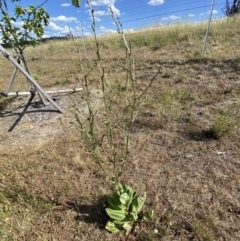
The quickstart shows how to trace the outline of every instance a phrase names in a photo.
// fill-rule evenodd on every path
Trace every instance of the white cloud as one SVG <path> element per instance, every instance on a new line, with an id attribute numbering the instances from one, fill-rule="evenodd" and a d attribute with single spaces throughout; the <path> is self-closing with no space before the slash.
<path id="1" fill-rule="evenodd" d="M 45 27 L 45 35 L 46 33 L 50 33 L 52 34 L 50 35 L 58 36 L 65 36 L 71 32 L 74 34 L 75 30 L 75 29 L 69 27 L 65 25 L 66 26 L 61 26 L 57 25 L 53 22 L 50 21 L 49 25 Z M 49 35 L 51 34 L 46 34 Z"/>
<path id="2" fill-rule="evenodd" d="M 212 12 L 210 11 L 209 11 L 205 13 L 201 13 L 200 16 L 202 16 L 206 14 L 210 14 Z M 217 14 L 219 12 L 217 10 L 213 10 L 212 13 L 213 14 Z"/>
<path id="3" fill-rule="evenodd" d="M 95 21 L 97 22 L 101 22 L 101 19 L 98 17 L 94 16 Z M 92 19 L 91 18 L 91 20 L 92 20 Z"/>
<path id="4" fill-rule="evenodd" d="M 217 14 L 219 12 L 217 10 L 213 10 L 212 13 L 213 14 Z M 209 14 L 212 12 L 210 11 L 206 12 Z"/>
<path id="5" fill-rule="evenodd" d="M 188 14 L 188 17 L 194 17 L 196 15 L 192 14 Z"/>
<path id="6" fill-rule="evenodd" d="M 95 21 L 99 22 L 101 21 L 100 17 L 107 16 L 111 15 L 110 7 L 112 11 L 115 16 L 120 16 L 121 14 L 119 9 L 118 9 L 113 5 L 108 5 L 106 11 L 100 10 L 102 11 L 94 9 L 94 13 Z M 102 0 L 98 0 L 100 1 L 94 1 L 93 0 L 94 4 L 98 4 L 107 5 L 107 3 L 113 2 L 115 1 L 107 0 L 109 1 L 105 0 L 106 1 Z M 92 13 L 90 9 L 87 10 L 87 11 L 89 15 L 90 19 L 92 19 Z"/>
<path id="7" fill-rule="evenodd" d="M 94 15 L 95 17 L 99 17 L 104 16 L 109 14 L 105 11 L 94 11 Z"/>
<path id="8" fill-rule="evenodd" d="M 160 5 L 164 3 L 164 0 L 150 0 L 148 3 L 148 4 L 153 6 L 158 5 Z"/>
<path id="9" fill-rule="evenodd" d="M 61 31 L 58 32 L 58 35 L 66 35 L 70 33 L 70 32 L 73 33 L 73 36 L 75 31 L 73 28 L 69 28 L 68 26 L 63 26 L 65 27 L 62 27 Z"/>
<path id="10" fill-rule="evenodd" d="M 75 21 L 76 23 L 77 19 L 78 18 L 72 17 L 68 17 L 61 15 L 57 17 L 52 17 L 50 20 L 53 22 L 71 22 Z"/>
<path id="11" fill-rule="evenodd" d="M 63 28 L 59 26 L 55 23 L 50 21 L 48 25 L 47 27 L 46 25 L 46 29 L 50 31 L 61 31 L 62 29 Z"/>
<path id="12" fill-rule="evenodd" d="M 110 7 L 115 17 L 116 16 L 120 16 L 120 10 L 119 10 L 113 5 L 110 6 Z M 109 10 L 109 14 L 112 14 L 110 12 L 110 8 Z"/>
<path id="13" fill-rule="evenodd" d="M 99 29 L 102 34 L 113 33 L 117 33 L 117 31 L 113 29 L 107 29 L 107 28 L 103 26 L 102 25 Z"/>
<path id="14" fill-rule="evenodd" d="M 57 25 L 53 22 L 50 21 L 48 25 L 47 27 L 46 25 L 46 29 L 50 31 L 61 31 L 63 28 Z"/>
<path id="15" fill-rule="evenodd" d="M 161 20 L 167 21 L 172 20 L 177 20 L 181 18 L 179 17 L 174 15 L 170 15 L 172 16 L 162 18 Z"/>
<path id="16" fill-rule="evenodd" d="M 71 5 L 68 3 L 64 3 L 60 5 L 63 7 L 69 7 Z"/>
<path id="17" fill-rule="evenodd" d="M 180 17 L 173 15 L 172 15 L 168 18 L 171 20 L 175 20 L 180 19 Z"/>
<path id="18" fill-rule="evenodd" d="M 128 29 L 124 31 L 126 32 L 124 33 L 132 33 L 136 31 L 133 29 Z"/>
<path id="19" fill-rule="evenodd" d="M 96 22 L 100 22 L 101 21 L 100 17 L 107 15 L 108 15 L 106 11 L 94 11 L 94 18 Z M 88 10 L 87 11 L 89 15 L 89 18 L 92 22 L 92 13 L 90 9 Z"/>
<path id="20" fill-rule="evenodd" d="M 21 22 L 17 22 L 11 21 L 11 24 L 16 27 L 21 28 L 23 24 L 22 20 Z"/>
<path id="21" fill-rule="evenodd" d="M 114 4 L 116 0 L 94 0 L 96 1 L 92 0 L 89 0 L 89 1 L 92 7 L 93 6 L 100 6 L 107 5 L 105 6 L 113 5 L 114 5 Z"/>
<path id="22" fill-rule="evenodd" d="M 41 37 L 44 38 L 49 38 L 51 36 L 49 35 L 45 32 L 45 34 Z"/>

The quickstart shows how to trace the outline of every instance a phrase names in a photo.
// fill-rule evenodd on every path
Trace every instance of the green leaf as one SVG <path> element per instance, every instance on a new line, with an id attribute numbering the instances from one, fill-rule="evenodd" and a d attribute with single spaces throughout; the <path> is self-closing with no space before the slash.
<path id="1" fill-rule="evenodd" d="M 123 209 L 125 208 L 120 201 L 120 197 L 117 193 L 113 193 L 115 194 L 112 194 L 110 198 L 108 199 L 108 203 L 110 208 L 118 210 L 119 209 Z"/>
<path id="2" fill-rule="evenodd" d="M 146 198 L 146 194 L 145 192 L 143 196 L 141 196 L 135 197 L 132 202 L 132 212 L 139 213 L 141 210 L 145 202 Z"/>
<path id="3" fill-rule="evenodd" d="M 1 21 L 4 23 L 2 29 L 2 37 L 3 35 L 2 41 L 5 43 L 9 43 L 19 49 L 24 49 L 30 42 L 34 47 L 37 43 L 35 36 L 33 39 L 32 34 L 36 34 L 37 38 L 42 38 L 44 33 L 44 29 L 43 24 L 47 25 L 49 22 L 50 16 L 44 8 L 37 6 L 36 7 L 32 5 L 24 8 L 20 5 L 15 4 L 14 15 L 16 16 L 12 17 L 8 14 L 4 12 L 2 14 Z M 12 22 L 16 22 L 17 21 L 22 22 L 22 28 L 13 26 Z M 19 2 L 16 0 L 11 0 L 14 2 Z M 34 39 L 36 41 L 30 41 Z"/>
<path id="4" fill-rule="evenodd" d="M 125 205 L 129 199 L 129 197 L 127 193 L 124 193 L 120 195 L 119 199 L 121 203 Z"/>
<path id="5" fill-rule="evenodd" d="M 80 7 L 80 2 L 82 1 L 78 0 L 72 0 L 72 4 L 76 7 Z"/>
<path id="6" fill-rule="evenodd" d="M 144 221 L 148 221 L 153 219 L 154 215 L 154 210 L 150 211 L 152 212 L 148 212 L 144 214 L 143 219 Z"/>
<path id="7" fill-rule="evenodd" d="M 24 14 L 24 11 L 22 7 L 17 5 L 16 4 L 15 9 L 16 16 L 20 16 L 20 15 Z"/>
<path id="8" fill-rule="evenodd" d="M 117 192 L 121 193 L 120 194 L 124 192 L 124 189 L 121 183 L 117 183 L 119 184 L 116 184 L 116 188 Z"/>
<path id="9" fill-rule="evenodd" d="M 130 231 L 132 228 L 132 226 L 127 222 L 126 221 L 123 225 L 123 227 L 126 231 Z"/>
<path id="10" fill-rule="evenodd" d="M 125 210 L 116 210 L 109 208 L 107 208 L 105 209 L 109 217 L 115 221 L 121 221 L 125 219 L 126 215 L 126 214 Z"/>
<path id="11" fill-rule="evenodd" d="M 138 220 L 138 213 L 136 212 L 131 212 L 128 217 L 129 219 L 129 221 L 134 221 Z"/>
<path id="12" fill-rule="evenodd" d="M 113 233 L 116 233 L 120 231 L 121 230 L 119 226 L 120 225 L 118 225 L 111 221 L 108 221 L 105 227 L 105 229 Z"/>
<path id="13" fill-rule="evenodd" d="M 125 193 L 126 191 L 129 197 L 128 201 L 126 203 L 126 208 L 128 211 L 130 206 L 132 202 L 132 201 L 136 194 L 136 191 L 131 187 L 127 185 L 125 185 Z"/>

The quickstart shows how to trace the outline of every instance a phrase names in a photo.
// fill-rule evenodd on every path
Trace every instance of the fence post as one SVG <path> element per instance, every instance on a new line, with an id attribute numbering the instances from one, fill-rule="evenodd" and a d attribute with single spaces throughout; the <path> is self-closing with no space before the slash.
<path id="1" fill-rule="evenodd" d="M 85 38 L 82 25 L 82 22 L 80 22 L 81 26 L 82 35 L 82 39 L 84 47 L 85 55 L 86 59 L 88 59 L 87 53 L 86 49 Z"/>
<path id="2" fill-rule="evenodd" d="M 209 18 L 208 25 L 205 36 L 204 43 L 202 51 L 202 58 L 204 56 L 206 45 L 207 40 L 210 27 L 211 20 L 212 18 L 212 14 L 215 0 L 212 0 L 212 4 Z"/>

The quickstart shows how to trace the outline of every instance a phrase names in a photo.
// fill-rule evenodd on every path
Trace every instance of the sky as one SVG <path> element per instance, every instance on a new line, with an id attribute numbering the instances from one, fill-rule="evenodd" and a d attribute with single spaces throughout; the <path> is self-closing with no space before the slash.
<path id="1" fill-rule="evenodd" d="M 115 16 L 119 17 L 121 23 L 124 31 L 135 31 L 144 28 L 160 25 L 172 24 L 178 22 L 191 22 L 208 20 L 213 0 L 140 0 L 89 0 L 91 6 L 94 10 L 94 15 L 96 23 L 96 29 L 98 34 L 116 33 L 116 27 L 110 13 L 110 6 Z M 69 0 L 49 0 L 45 2 L 45 0 L 22 0 L 21 3 L 23 6 L 34 5 L 38 5 L 44 3 L 43 6 L 51 16 L 49 24 L 45 29 L 44 37 L 61 36 L 67 36 L 70 32 L 75 36 L 88 36 L 92 34 L 91 23 L 92 25 L 92 15 L 86 0 L 81 0 L 81 7 L 79 8 L 74 7 Z M 226 0 L 215 0 L 213 10 L 212 19 L 217 19 L 224 16 L 222 10 L 225 6 Z M 9 2 L 9 10 L 11 11 L 13 6 Z"/>

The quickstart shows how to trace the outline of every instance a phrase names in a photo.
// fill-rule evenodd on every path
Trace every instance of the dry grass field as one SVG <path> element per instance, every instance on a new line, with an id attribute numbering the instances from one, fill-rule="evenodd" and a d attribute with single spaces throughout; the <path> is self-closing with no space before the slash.
<path id="1" fill-rule="evenodd" d="M 29 106 L 27 97 L 0 97 L 0 241 L 58 241 L 65 240 L 98 241 L 102 240 L 113 241 L 135 240 L 140 241 L 160 240 L 165 241 L 236 241 L 240 240 L 240 81 L 240 18 L 231 19 L 215 21 L 211 26 L 205 54 L 201 59 L 201 52 L 207 23 L 196 25 L 177 25 L 166 27 L 159 27 L 126 34 L 126 39 L 132 42 L 132 55 L 135 60 L 136 85 L 139 90 L 143 89 L 158 70 L 159 74 L 149 89 L 141 110 L 133 125 L 131 133 L 130 156 L 122 180 L 135 188 L 139 194 L 147 191 L 147 200 L 144 206 L 144 210 L 154 209 L 156 215 L 152 221 L 136 223 L 130 234 L 111 234 L 105 230 L 106 216 L 104 210 L 107 198 L 114 190 L 106 176 L 93 161 L 91 156 L 85 150 L 75 121 L 73 103 L 84 112 L 86 108 L 81 91 L 73 94 L 60 94 L 53 97 L 64 112 L 60 114 L 51 106 L 36 108 L 37 96 Z M 83 78 L 79 65 L 79 53 L 82 58 L 83 65 L 90 70 L 92 66 L 86 59 L 81 39 L 44 42 L 35 49 L 30 47 L 26 49 L 26 57 L 33 76 L 45 90 L 76 88 L 81 87 L 78 79 Z M 111 35 L 99 38 L 102 48 L 101 56 L 107 80 L 112 84 L 124 82 L 124 73 L 115 62 L 124 63 L 125 52 L 119 36 Z M 5 91 L 14 67 L 1 55 L 0 92 Z M 12 91 L 27 91 L 26 80 L 18 72 Z M 93 40 L 89 38 L 85 40 L 88 59 L 95 59 L 96 55 Z M 93 69 L 89 76 L 92 91 L 98 91 L 97 73 Z M 99 104 L 99 116 L 102 108 Z"/>

